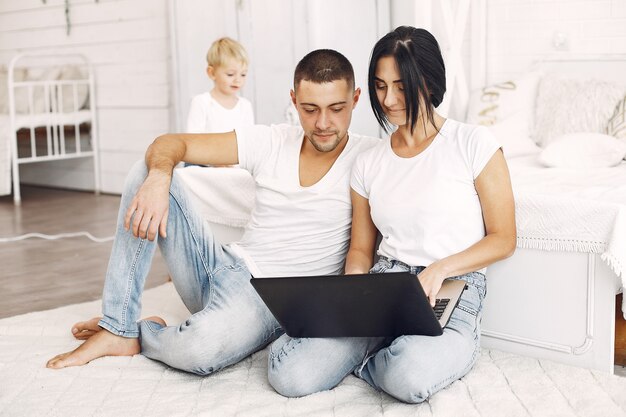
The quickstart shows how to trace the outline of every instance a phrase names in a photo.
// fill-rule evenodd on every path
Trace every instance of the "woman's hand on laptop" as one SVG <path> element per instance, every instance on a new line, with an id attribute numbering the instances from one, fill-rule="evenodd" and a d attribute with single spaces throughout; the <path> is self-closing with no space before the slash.
<path id="1" fill-rule="evenodd" d="M 439 291 L 446 276 L 445 274 L 439 266 L 437 262 L 436 262 L 428 266 L 417 276 L 426 295 L 429 299 L 430 303 L 433 307 L 435 306 L 436 298 Z"/>

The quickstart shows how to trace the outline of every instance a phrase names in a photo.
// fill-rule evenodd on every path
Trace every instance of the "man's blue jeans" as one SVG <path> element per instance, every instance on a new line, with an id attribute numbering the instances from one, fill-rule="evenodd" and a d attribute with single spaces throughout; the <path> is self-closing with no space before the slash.
<path id="1" fill-rule="evenodd" d="M 478 271 L 454 278 L 465 280 L 468 285 L 441 336 L 401 336 L 397 338 L 291 338 L 284 334 L 270 346 L 268 377 L 271 384 L 280 394 L 291 397 L 298 397 L 333 388 L 352 372 L 375 388 L 407 403 L 419 403 L 469 372 L 477 360 L 480 349 L 480 314 L 485 293 L 485 276 Z M 416 274 L 425 268 L 410 266 L 398 261 L 381 258 L 370 272 L 392 272 L 409 271 Z"/>
<path id="2" fill-rule="evenodd" d="M 132 338 L 140 337 L 142 354 L 176 368 L 202 375 L 206 375 L 237 362 L 268 344 L 282 333 L 280 326 L 249 283 L 251 276 L 243 260 L 233 254 L 230 249 L 216 241 L 208 223 L 193 209 L 191 201 L 175 171 L 171 182 L 167 235 L 165 239 L 159 237 L 153 242 L 135 237 L 123 227 L 124 216 L 129 205 L 147 175 L 145 163 L 141 160 L 132 169 L 127 179 L 122 197 L 115 238 L 104 285 L 101 327 L 117 335 Z M 157 243 L 167 264 L 173 283 L 183 302 L 192 314 L 186 321 L 178 325 L 163 327 L 152 321 L 138 321 L 141 307 L 140 301 L 146 277 L 149 271 Z"/>

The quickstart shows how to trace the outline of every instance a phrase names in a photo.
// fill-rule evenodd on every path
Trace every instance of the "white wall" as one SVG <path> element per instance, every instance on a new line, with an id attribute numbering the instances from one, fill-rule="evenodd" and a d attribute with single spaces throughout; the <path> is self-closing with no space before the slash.
<path id="1" fill-rule="evenodd" d="M 351 129 L 360 133 L 376 136 L 380 134 L 378 125 L 370 108 L 367 95 L 367 69 L 370 52 L 377 39 L 389 30 L 389 0 L 262 0 L 171 0 L 173 8 L 172 31 L 176 71 L 175 82 L 177 101 L 177 129 L 184 129 L 189 103 L 193 95 L 209 90 L 212 86 L 205 74 L 205 54 L 212 41 L 222 36 L 230 36 L 241 42 L 250 54 L 250 65 L 246 85 L 243 90 L 243 96 L 251 100 L 255 110 L 256 122 L 264 124 L 285 122 L 285 110 L 290 104 L 289 91 L 292 87 L 294 69 L 298 61 L 309 51 L 319 48 L 331 48 L 340 51 L 352 62 L 355 72 L 356 82 L 362 89 L 361 101 L 353 114 Z"/>
<path id="2" fill-rule="evenodd" d="M 446 68 L 448 89 L 444 97 L 444 103 L 437 109 L 441 115 L 463 120 L 465 112 L 465 104 L 473 75 L 472 71 L 477 71 L 472 67 L 471 54 L 471 43 L 474 33 L 472 29 L 473 22 L 471 18 L 472 8 L 478 7 L 484 0 L 471 0 L 467 17 L 464 21 L 465 29 L 462 34 L 461 61 L 459 66 L 453 68 L 451 64 L 451 56 L 453 48 L 452 41 L 448 35 L 444 22 L 442 0 L 391 0 L 391 30 L 401 25 L 407 25 L 426 29 L 431 32 L 438 42 L 442 51 Z M 449 3 L 452 17 L 455 24 L 451 26 L 456 30 L 460 28 L 456 23 L 462 23 L 456 20 L 460 2 L 445 0 Z M 460 72 L 464 75 L 466 84 L 462 85 L 455 79 L 455 87 L 451 88 L 451 79 L 456 71 Z"/>
<path id="3" fill-rule="evenodd" d="M 70 0 L 71 34 L 66 36 L 64 0 L 47 0 L 45 5 L 41 0 L 1 0 L 0 5 L 0 64 L 6 65 L 15 54 L 21 52 L 77 52 L 86 55 L 95 67 L 100 144 L 102 189 L 106 192 L 120 193 L 125 176 L 133 162 L 143 157 L 146 148 L 156 136 L 169 130 L 170 111 L 169 86 L 169 43 L 167 7 L 167 0 Z M 64 186 L 70 188 L 93 189 L 92 161 L 88 159 L 21 165 L 22 182 Z"/>
<path id="4" fill-rule="evenodd" d="M 577 56 L 611 54 L 626 54 L 626 0 L 471 0 L 472 13 L 481 13 L 480 8 L 484 4 L 484 22 L 475 17 L 468 24 L 464 39 L 463 52 L 464 68 L 470 90 L 484 85 L 514 78 L 529 70 L 534 62 L 548 56 Z M 441 17 L 441 0 L 391 0 L 392 28 L 403 23 L 429 29 L 439 41 L 444 53 L 448 42 Z M 481 60 L 477 53 L 477 35 L 482 29 L 486 32 L 485 58 Z M 464 118 L 464 110 L 455 106 L 457 99 L 453 98 L 450 116 Z M 459 2 L 446 0 L 456 9 Z M 480 23 L 484 24 L 483 28 L 475 27 Z"/>
<path id="5" fill-rule="evenodd" d="M 546 56 L 573 56 L 607 54 L 626 54 L 626 0 L 532 0 L 487 0 L 488 25 L 487 40 L 487 79 L 489 83 L 502 81 L 516 77 L 528 69 L 534 61 Z M 562 47 L 555 46 L 555 40 L 558 34 L 563 34 L 566 43 Z"/>

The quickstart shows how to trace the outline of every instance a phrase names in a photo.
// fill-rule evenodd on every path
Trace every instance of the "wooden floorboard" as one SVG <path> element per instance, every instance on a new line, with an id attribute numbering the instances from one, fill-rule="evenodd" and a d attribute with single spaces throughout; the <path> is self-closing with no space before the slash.
<path id="1" fill-rule="evenodd" d="M 8 243 L 0 242 L 0 318 L 98 299 L 101 295 L 112 242 L 96 243 L 85 237 L 76 237 L 56 240 L 30 239 Z M 114 234 L 120 197 L 113 195 L 96 195 L 92 193 L 26 186 L 22 186 L 22 206 L 14 206 L 11 196 L 0 197 L 0 239 L 34 232 L 52 234 L 86 231 L 97 237 L 106 237 Z M 168 275 L 165 263 L 158 252 L 146 283 L 147 288 L 166 282 Z"/>

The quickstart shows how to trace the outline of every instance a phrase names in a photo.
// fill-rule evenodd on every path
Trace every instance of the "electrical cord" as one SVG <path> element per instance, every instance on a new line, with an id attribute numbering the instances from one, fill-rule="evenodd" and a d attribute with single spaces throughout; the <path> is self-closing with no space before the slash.
<path id="1" fill-rule="evenodd" d="M 48 240 L 55 240 L 65 238 L 79 237 L 84 236 L 97 243 L 102 243 L 114 240 L 114 236 L 110 236 L 102 238 L 98 238 L 89 233 L 90 232 L 82 231 L 81 232 L 67 233 L 63 233 L 54 235 L 50 235 L 39 233 L 29 233 L 17 236 L 11 237 L 0 237 L 0 243 L 13 242 L 27 239 L 32 238 L 38 238 Z"/>

